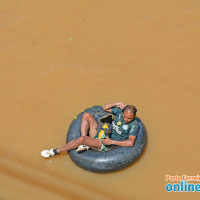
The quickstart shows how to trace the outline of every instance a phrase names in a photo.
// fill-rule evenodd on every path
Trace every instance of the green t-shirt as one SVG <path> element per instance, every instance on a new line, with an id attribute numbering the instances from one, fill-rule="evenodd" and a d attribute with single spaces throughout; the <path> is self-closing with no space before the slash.
<path id="1" fill-rule="evenodd" d="M 129 137 L 129 135 L 137 136 L 139 126 L 138 122 L 134 119 L 134 120 L 127 124 L 124 121 L 123 117 L 123 113 L 121 109 L 117 107 L 115 107 L 111 109 L 112 113 L 115 115 L 114 119 L 112 123 L 112 132 L 111 139 L 114 140 L 120 141 L 127 140 Z"/>

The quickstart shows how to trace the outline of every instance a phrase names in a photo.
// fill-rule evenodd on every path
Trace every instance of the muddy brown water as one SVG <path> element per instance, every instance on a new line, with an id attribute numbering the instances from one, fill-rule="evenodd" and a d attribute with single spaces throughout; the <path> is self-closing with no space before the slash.
<path id="1" fill-rule="evenodd" d="M 0 0 L 0 109 L 1 113 L 0 122 L 1 131 L 0 150 L 0 199 L 6 200 L 17 199 L 23 200 L 48 199 L 98 199 L 140 200 L 147 199 L 199 199 L 199 193 L 173 192 L 169 193 L 165 191 L 165 175 L 198 175 L 200 163 L 198 149 L 199 144 L 200 116 L 199 108 L 200 96 L 199 66 L 200 44 L 200 0 L 173 0 L 168 1 L 156 0 L 149 1 L 129 0 L 121 1 L 117 0 L 103 1 L 88 0 L 82 1 L 69 0 L 29 1 L 16 0 L 8 1 Z M 146 150 L 141 159 L 130 167 L 120 172 L 107 174 L 95 174 L 81 169 L 72 162 L 67 154 L 49 159 L 43 159 L 40 155 L 41 150 L 64 145 L 67 130 L 73 118 L 84 109 L 93 105 L 120 101 L 135 105 L 138 109 L 138 116 L 143 120 L 148 132 L 148 144 Z"/>

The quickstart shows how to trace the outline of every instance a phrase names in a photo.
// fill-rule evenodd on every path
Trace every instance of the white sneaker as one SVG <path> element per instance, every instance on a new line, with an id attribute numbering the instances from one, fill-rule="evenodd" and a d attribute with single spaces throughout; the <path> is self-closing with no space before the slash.
<path id="1" fill-rule="evenodd" d="M 89 147 L 85 145 L 80 145 L 76 151 L 77 153 L 81 153 L 89 149 Z"/>
<path id="2" fill-rule="evenodd" d="M 49 150 L 44 150 L 41 152 L 41 156 L 46 157 L 44 158 L 52 157 L 59 154 L 60 153 L 57 153 L 56 149 L 51 149 Z"/>

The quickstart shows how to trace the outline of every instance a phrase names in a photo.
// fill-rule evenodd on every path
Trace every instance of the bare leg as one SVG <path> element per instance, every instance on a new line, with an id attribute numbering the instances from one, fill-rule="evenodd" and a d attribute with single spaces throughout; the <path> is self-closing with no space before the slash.
<path id="1" fill-rule="evenodd" d="M 61 148 L 47 150 L 43 150 L 40 154 L 44 157 L 50 157 L 54 155 L 58 155 L 56 153 L 57 150 L 57 153 L 66 152 L 67 152 L 80 146 L 81 145 L 85 145 L 91 148 L 96 150 L 100 150 L 101 148 L 101 141 L 97 139 L 94 138 L 97 133 L 97 122 L 93 117 L 92 115 L 88 113 L 84 113 L 82 117 L 81 126 L 81 137 L 78 138 L 69 142 Z M 89 131 L 89 136 L 87 136 L 88 134 Z"/>
<path id="2" fill-rule="evenodd" d="M 84 113 L 82 117 L 81 126 L 81 137 L 77 139 L 73 140 L 69 142 L 64 146 L 62 148 L 58 148 L 57 151 L 58 153 L 62 152 L 66 152 L 70 150 L 74 149 L 81 145 L 86 145 L 93 149 L 97 150 L 100 149 L 101 145 L 101 143 L 98 139 L 94 139 L 95 134 L 96 136 L 97 130 L 97 122 L 90 113 Z M 88 134 L 89 131 L 89 136 L 87 136 Z"/>
<path id="3" fill-rule="evenodd" d="M 59 148 L 57 149 L 57 153 L 65 152 L 69 152 L 68 151 L 76 148 L 80 145 L 82 144 L 85 145 L 89 146 L 91 148 L 96 149 L 100 149 L 101 147 L 101 141 L 97 139 L 87 136 L 81 136 L 81 137 L 71 141 L 61 148 Z"/>
<path id="4" fill-rule="evenodd" d="M 88 134 L 88 130 L 89 132 L 89 136 L 91 137 L 95 137 L 95 136 L 97 132 L 97 122 L 90 113 L 84 113 L 82 117 L 81 126 L 81 136 L 87 136 Z"/>

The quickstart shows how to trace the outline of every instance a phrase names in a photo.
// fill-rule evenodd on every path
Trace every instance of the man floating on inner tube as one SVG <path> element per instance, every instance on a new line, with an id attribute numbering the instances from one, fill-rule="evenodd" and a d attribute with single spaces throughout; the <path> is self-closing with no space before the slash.
<path id="1" fill-rule="evenodd" d="M 133 146 L 138 132 L 139 125 L 135 118 L 137 110 L 135 106 L 131 105 L 127 105 L 122 102 L 117 103 L 109 103 L 102 106 L 103 110 L 107 112 L 111 113 L 115 115 L 114 119 L 112 122 L 112 131 L 111 138 L 107 137 L 104 139 L 99 139 L 99 133 L 97 133 L 97 129 L 98 123 L 93 116 L 89 113 L 84 113 L 82 117 L 81 126 L 81 137 L 80 137 L 69 142 L 61 148 L 52 149 L 48 150 L 43 150 L 41 153 L 42 156 L 48 158 L 59 154 L 62 152 L 67 152 L 78 147 L 77 152 L 87 150 L 90 148 L 100 151 L 108 151 L 112 149 L 117 146 L 121 146 L 126 147 Z"/>

